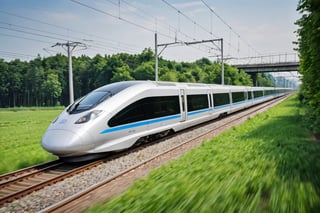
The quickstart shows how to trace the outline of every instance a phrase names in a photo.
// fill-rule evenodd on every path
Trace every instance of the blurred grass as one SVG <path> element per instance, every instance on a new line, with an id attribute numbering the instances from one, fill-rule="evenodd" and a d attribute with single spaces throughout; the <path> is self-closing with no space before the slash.
<path id="1" fill-rule="evenodd" d="M 55 159 L 55 157 L 43 150 L 40 144 L 41 137 L 50 123 L 62 110 L 61 108 L 50 109 L 28 108 L 18 108 L 19 110 L 14 109 L 0 110 L 0 159 L 1 157 L 0 166 L 0 174 L 12 171 L 29 166 L 51 160 Z"/>
<path id="2" fill-rule="evenodd" d="M 320 143 L 312 140 L 303 120 L 304 111 L 300 107 L 297 99 L 295 95 L 284 102 L 268 111 L 253 118 L 242 125 L 235 127 L 215 138 L 202 144 L 199 148 L 192 150 L 180 158 L 152 172 L 147 178 L 137 181 L 127 192 L 105 204 L 99 204 L 87 211 L 90 212 L 232 212 L 320 212 Z"/>

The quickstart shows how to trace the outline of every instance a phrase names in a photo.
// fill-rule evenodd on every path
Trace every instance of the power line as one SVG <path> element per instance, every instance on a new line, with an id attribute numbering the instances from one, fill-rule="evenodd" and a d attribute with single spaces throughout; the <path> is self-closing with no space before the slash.
<path id="1" fill-rule="evenodd" d="M 118 46 L 122 46 L 125 48 L 131 49 L 130 53 L 131 52 L 135 52 L 136 53 L 139 51 L 132 51 L 132 48 L 137 48 L 136 46 L 123 42 L 114 41 L 111 39 L 105 40 L 105 35 L 104 37 L 84 32 L 79 31 L 65 27 L 53 24 L 35 19 L 16 14 L 0 10 L 0 13 L 4 13 L 4 14 L 25 20 L 33 22 L 38 23 L 57 28 L 71 32 L 78 33 L 82 34 L 91 38 L 93 37 L 102 39 L 103 41 L 96 39 L 95 40 L 89 39 L 85 39 L 77 37 L 72 37 L 61 34 L 60 34 L 53 32 L 45 31 L 37 29 L 14 24 L 5 22 L 0 22 L 1 23 L 7 25 L 11 27 L 10 30 L 16 31 L 21 30 L 12 28 L 12 26 L 14 26 L 23 29 L 35 31 L 49 34 L 49 36 L 54 35 L 60 36 L 63 38 L 54 37 L 55 40 L 68 41 L 65 37 L 69 37 L 73 39 L 74 40 L 82 40 L 87 41 L 89 40 L 96 43 L 95 48 L 97 49 L 101 49 L 105 50 L 105 48 L 99 46 L 103 46 L 108 48 L 109 49 L 117 49 L 115 50 L 121 49 L 127 51 L 127 49 L 123 49 Z M 36 36 L 49 37 L 46 35 L 40 35 L 39 33 L 29 32 L 22 30 L 25 31 L 20 33 L 34 34 L 38 34 L 34 36 Z M 40 41 L 36 39 L 32 39 L 19 36 L 11 36 L 14 37 L 30 40 L 37 41 Z M 51 42 L 42 41 L 40 42 L 49 43 L 53 43 Z M 117 44 L 117 47 L 113 46 Z M 92 46 L 91 44 L 90 47 Z"/>
<path id="2" fill-rule="evenodd" d="M 44 43 L 51 44 L 52 42 L 42 40 L 30 38 L 21 36 L 19 36 L 11 34 L 0 33 L 1 36 L 12 37 L 16 38 L 23 39 L 31 41 L 39 42 Z"/>
<path id="3" fill-rule="evenodd" d="M 100 13 L 107 15 L 116 19 L 118 19 L 127 23 L 135 26 L 150 32 L 154 32 L 155 31 L 147 27 L 136 23 L 124 18 L 120 17 L 117 16 L 105 11 L 99 9 L 91 6 L 87 4 L 80 2 L 76 0 L 69 0 L 75 3 L 84 7 L 86 7 Z"/>
<path id="4" fill-rule="evenodd" d="M 83 3 L 77 0 L 70 0 L 70 1 L 82 6 L 88 8 L 97 12 L 100 13 L 104 14 L 118 20 L 122 21 L 139 28 L 147 31 L 150 32 L 154 33 L 155 31 L 152 29 L 137 23 L 129 20 L 129 19 L 118 16 L 102 10 L 94 7 L 90 5 Z M 158 34 L 163 36 L 167 38 L 173 39 L 177 39 L 176 37 L 174 38 L 169 35 L 166 34 L 161 32 L 157 32 Z M 187 35 L 187 37 L 191 38 L 194 40 L 196 39 L 191 37 Z M 181 41 L 182 43 L 182 40 L 178 40 Z M 210 33 L 209 30 L 208 33 Z M 202 51 L 201 48 L 200 50 Z M 116 5 L 115 3 L 114 5 Z M 193 46 L 192 48 L 194 48 Z"/>
<path id="5" fill-rule="evenodd" d="M 69 0 L 72 2 L 82 6 L 124 22 L 149 32 L 158 32 L 159 35 L 176 41 L 182 41 L 182 39 L 177 37 L 177 33 L 183 37 L 195 41 L 197 36 L 192 36 L 188 33 L 183 32 L 180 28 L 180 22 L 178 28 L 160 20 L 159 23 L 155 16 L 125 0 L 117 0 L 116 3 L 110 0 L 104 0 L 119 8 L 118 14 L 111 13 L 82 2 L 79 0 Z M 0 27 L 0 28 L 12 31 L 26 34 L 34 36 L 46 38 L 49 40 L 53 39 L 65 42 L 69 40 L 74 40 L 83 41 L 88 44 L 87 47 L 95 49 L 115 51 L 119 51 L 123 50 L 128 51 L 137 48 L 130 44 L 122 42 L 114 42 L 109 40 L 105 40 L 105 37 L 99 36 L 97 35 L 79 31 L 62 26 L 31 18 L 1 10 L 0 13 L 6 14 L 18 18 L 46 25 L 71 32 L 79 33 L 86 35 L 87 40 L 76 36 L 67 36 L 54 32 L 47 31 L 4 22 L 0 20 L 0 24 L 8 25 L 8 27 Z M 212 33 L 212 29 L 208 29 L 177 8 L 174 4 L 171 4 L 166 0 L 161 1 L 178 13 L 179 17 L 182 16 L 192 23 L 194 27 L 200 28 L 202 30 L 212 36 L 217 38 L 219 37 Z M 240 35 L 203 0 L 200 1 L 216 16 L 240 39 Z M 124 16 L 128 13 L 121 14 L 121 6 L 126 5 L 130 9 L 124 8 L 123 11 L 129 11 L 129 13 L 143 19 L 142 21 L 138 22 Z M 202 52 L 209 53 L 215 49 L 206 45 L 200 45 L 192 48 L 197 49 Z M 13 37 L 42 42 L 47 43 L 51 43 L 49 42 L 32 38 L 28 38 L 20 36 L 13 36 Z M 225 42 L 232 48 L 237 49 L 229 42 Z M 169 33 L 163 31 L 162 29 L 169 30 Z M 158 31 L 157 27 L 161 27 L 161 31 Z M 92 37 L 101 39 L 91 39 Z M 170 34 L 174 31 L 175 35 Z M 148 23 L 154 24 L 152 26 Z"/>
<path id="6" fill-rule="evenodd" d="M 171 4 L 165 0 L 160 0 L 170 7 L 178 12 L 178 14 L 181 14 L 182 15 L 192 23 L 196 25 L 204 31 L 215 37 L 215 38 L 219 38 L 219 37 L 215 35 L 204 27 L 188 16 L 184 13 L 182 12 Z"/>
<path id="7" fill-rule="evenodd" d="M 64 41 L 68 41 L 65 35 L 53 32 L 41 30 L 29 27 L 27 27 L 10 23 L 2 22 L 0 23 L 10 26 L 1 28 L 4 29 L 35 36 Z M 82 38 L 72 36 L 72 37 L 68 36 L 68 38 L 72 38 L 74 40 L 82 40 L 86 42 L 90 41 L 90 42 L 94 43 L 87 46 L 95 49 L 107 50 L 105 49 L 116 51 L 123 50 L 127 51 L 130 49 L 132 50 L 130 52 L 138 53 L 134 50 L 128 46 L 134 46 L 123 42 L 113 42 L 108 39 L 107 44 L 103 41 L 88 39 L 80 39 Z M 71 29 L 66 27 L 53 24 L 32 18 L 27 17 L 4 11 L 0 10 L 0 13 L 2 13 L 18 18 L 37 23 L 43 24 L 48 26 L 57 28 L 65 30 L 69 32 L 74 32 L 83 34 L 87 36 L 101 38 L 99 37 L 99 36 Z M 152 28 L 147 28 L 140 24 L 133 22 L 128 19 L 123 18 L 119 20 L 121 20 L 129 23 L 144 29 L 153 32 Z M 38 41 L 45 43 L 51 43 L 49 42 L 32 38 L 28 38 L 20 36 L 13 36 L 13 37 L 25 39 L 27 40 Z M 141 11 L 141 14 L 147 14 L 140 9 L 127 2 L 127 1 L 121 0 L 126 4 L 135 9 Z M 165 37 L 172 39 L 177 39 L 176 36 L 174 37 L 161 32 L 159 34 Z M 181 31 L 179 33 L 187 38 L 194 40 L 196 39 Z M 173 30 L 177 33 L 178 30 L 168 24 L 169 30 Z M 90 7 L 89 8 L 94 9 L 99 12 L 103 12 L 96 8 L 91 7 L 92 6 L 86 5 Z M 200 51 L 205 52 L 201 47 L 197 47 Z M 148 14 L 152 19 L 157 19 L 149 14 Z M 81 3 L 78 1 L 72 1 L 74 2 Z M 106 37 L 101 37 L 103 40 Z M 165 29 L 166 27 L 161 26 Z M 191 48 L 196 48 L 195 46 Z M 113 16 L 114 18 L 117 16 Z M 112 15 L 113 14 L 107 14 Z"/>
<path id="8" fill-rule="evenodd" d="M 0 24 L 6 25 L 12 29 L 12 27 L 15 27 L 23 29 L 35 31 L 43 33 L 46 33 L 50 35 L 55 35 L 65 37 L 65 35 L 60 34 L 53 32 L 46 31 L 33 28 L 20 25 L 18 25 L 6 22 L 0 21 Z"/>
<path id="9" fill-rule="evenodd" d="M 5 27 L 1 27 L 0 25 L 0 29 L 4 29 L 17 32 L 23 33 L 36 36 L 44 37 L 52 39 L 56 39 L 66 41 L 68 40 L 64 39 L 48 35 L 41 34 L 37 33 L 30 32 L 22 30 Z"/>
<path id="10" fill-rule="evenodd" d="M 0 55 L 6 56 L 7 57 L 18 58 L 25 57 L 30 58 L 34 58 L 38 56 L 33 55 L 20 53 L 12 52 L 4 51 L 0 51 Z"/>
<path id="11" fill-rule="evenodd" d="M 224 24 L 236 35 L 237 35 L 239 39 L 240 39 L 245 43 L 253 50 L 257 53 L 260 54 L 256 49 L 252 47 L 249 43 L 242 38 L 239 33 L 237 33 L 224 19 L 223 20 L 221 16 L 217 14 L 217 12 L 212 9 L 204 0 L 201 0 L 201 1 L 215 16 Z"/>
<path id="12" fill-rule="evenodd" d="M 102 10 L 89 5 L 78 1 L 76 0 L 69 0 L 72 2 L 82 6 L 103 14 L 119 20 L 129 24 L 133 26 L 137 27 L 146 31 L 154 33 L 156 31 L 152 29 L 145 26 L 129 20 L 129 19 L 118 16 Z M 168 38 L 172 39 L 174 38 L 161 32 L 157 32 L 161 35 Z"/>

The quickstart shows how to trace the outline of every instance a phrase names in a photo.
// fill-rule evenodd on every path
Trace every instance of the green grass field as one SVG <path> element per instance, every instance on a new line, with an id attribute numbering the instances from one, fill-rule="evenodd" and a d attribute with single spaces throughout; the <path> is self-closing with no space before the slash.
<path id="1" fill-rule="evenodd" d="M 311 139 L 309 132 L 304 126 L 303 117 L 303 109 L 298 108 L 299 104 L 296 97 L 293 97 L 270 110 L 251 119 L 242 125 L 233 128 L 217 137 L 203 143 L 200 147 L 189 152 L 180 158 L 154 171 L 147 177 L 136 182 L 127 192 L 105 204 L 99 204 L 87 211 L 90 212 L 219 212 L 320 212 L 320 143 Z"/>
<path id="2" fill-rule="evenodd" d="M 53 109 L 55 108 L 48 109 L 26 108 L 21 109 L 16 109 L 7 110 L 1 109 L 0 112 L 0 155 L 1 159 L 0 164 L 0 174 L 12 171 L 29 166 L 43 162 L 55 159 L 55 157 L 43 150 L 40 144 L 41 137 L 50 123 L 62 110 L 62 108 Z"/>

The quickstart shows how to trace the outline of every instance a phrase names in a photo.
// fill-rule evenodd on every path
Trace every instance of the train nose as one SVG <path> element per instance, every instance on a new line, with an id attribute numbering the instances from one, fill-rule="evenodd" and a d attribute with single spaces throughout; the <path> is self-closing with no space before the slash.
<path id="1" fill-rule="evenodd" d="M 42 139 L 42 147 L 49 152 L 56 155 L 63 156 L 61 155 L 66 155 L 77 152 L 81 151 L 81 148 L 83 143 L 83 139 L 78 135 L 70 131 L 64 130 L 48 130 L 44 135 Z"/>

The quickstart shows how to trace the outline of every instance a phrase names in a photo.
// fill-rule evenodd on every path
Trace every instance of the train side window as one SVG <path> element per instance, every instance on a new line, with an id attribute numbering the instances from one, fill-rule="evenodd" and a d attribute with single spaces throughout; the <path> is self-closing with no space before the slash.
<path id="1" fill-rule="evenodd" d="M 178 114 L 180 113 L 179 102 L 179 96 L 168 96 L 166 97 L 150 97 L 139 100 L 133 103 L 122 110 L 109 120 L 108 125 L 111 127 L 141 121 L 161 117 L 171 115 Z"/>
<path id="2" fill-rule="evenodd" d="M 217 106 L 220 106 L 230 104 L 229 93 L 221 93 L 217 94 L 213 94 L 214 104 L 215 108 Z"/>
<path id="3" fill-rule="evenodd" d="M 265 95 L 272 95 L 276 94 L 276 90 L 267 90 L 266 92 L 265 90 Z"/>
<path id="4" fill-rule="evenodd" d="M 233 91 L 232 96 L 233 103 L 238 102 L 244 101 L 245 99 L 244 92 L 234 92 Z"/>
<path id="5" fill-rule="evenodd" d="M 252 99 L 252 92 L 250 91 L 248 91 L 248 100 Z"/>
<path id="6" fill-rule="evenodd" d="M 265 96 L 272 94 L 271 93 L 271 91 L 269 90 L 265 90 Z"/>
<path id="7" fill-rule="evenodd" d="M 202 94 L 204 95 L 187 95 L 187 103 L 188 111 L 193 111 L 207 108 L 209 107 L 208 98 L 207 94 Z"/>
<path id="8" fill-rule="evenodd" d="M 254 93 L 254 98 L 258 98 L 263 96 L 263 91 L 256 91 L 252 92 Z"/>
<path id="9" fill-rule="evenodd" d="M 147 114 L 146 119 L 150 119 L 155 118 L 167 116 L 177 114 L 181 113 L 180 112 L 179 104 L 179 100 L 178 96 L 169 96 L 167 97 L 156 97 L 150 98 L 152 103 L 153 104 L 149 107 L 152 109 L 148 115 Z"/>

